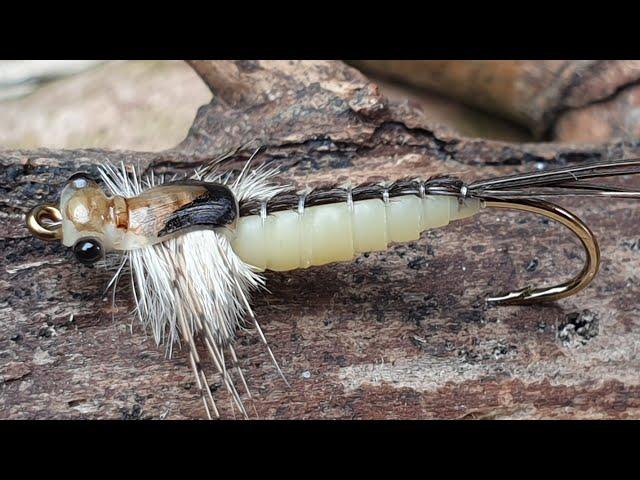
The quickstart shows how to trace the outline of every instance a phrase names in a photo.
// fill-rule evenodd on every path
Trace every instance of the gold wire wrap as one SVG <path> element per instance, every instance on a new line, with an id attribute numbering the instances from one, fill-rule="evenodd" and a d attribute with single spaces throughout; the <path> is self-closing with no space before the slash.
<path id="1" fill-rule="evenodd" d="M 548 218 L 563 225 L 573 232 L 579 239 L 585 251 L 586 257 L 585 263 L 580 273 L 570 280 L 554 286 L 537 288 L 530 286 L 504 294 L 488 298 L 487 302 L 504 305 L 520 305 L 557 300 L 575 294 L 587 286 L 597 274 L 600 264 L 600 252 L 597 240 L 589 228 L 577 217 L 568 211 L 554 204 L 541 200 L 524 199 L 520 200 L 483 200 L 484 207 L 491 208 L 511 209 L 534 213 Z"/>
<path id="2" fill-rule="evenodd" d="M 45 204 L 34 207 L 27 215 L 26 222 L 28 228 L 33 235 L 43 240 L 49 241 L 62 240 L 62 231 L 61 227 L 62 217 L 61 213 L 56 206 L 49 204 Z M 52 224 L 46 225 L 42 223 L 42 218 L 48 218 Z"/>

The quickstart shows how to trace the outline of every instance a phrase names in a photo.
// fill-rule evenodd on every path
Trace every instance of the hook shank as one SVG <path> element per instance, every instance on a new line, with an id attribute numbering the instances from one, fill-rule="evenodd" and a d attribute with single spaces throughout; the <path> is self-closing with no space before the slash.
<path id="1" fill-rule="evenodd" d="M 579 239 L 585 251 L 586 261 L 580 273 L 573 278 L 556 286 L 536 288 L 530 286 L 498 296 L 488 298 L 487 302 L 505 305 L 520 305 L 557 300 L 577 293 L 588 285 L 598 272 L 600 261 L 600 252 L 597 240 L 592 232 L 583 221 L 570 212 L 554 204 L 542 200 L 524 199 L 512 199 L 508 200 L 496 199 L 485 199 L 483 203 L 484 207 L 491 208 L 511 209 L 533 213 L 543 216 L 563 225 L 573 232 Z"/>

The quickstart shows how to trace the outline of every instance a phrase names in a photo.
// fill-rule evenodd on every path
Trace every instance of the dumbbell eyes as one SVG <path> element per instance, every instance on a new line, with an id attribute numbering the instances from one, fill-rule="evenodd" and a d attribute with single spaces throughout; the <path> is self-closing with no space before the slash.
<path id="1" fill-rule="evenodd" d="M 82 239 L 77 241 L 73 248 L 73 251 L 77 259 L 82 263 L 88 265 L 95 263 L 103 257 L 104 251 L 100 242 L 95 239 Z"/>
<path id="2" fill-rule="evenodd" d="M 85 187 L 91 183 L 95 183 L 95 181 L 88 173 L 84 172 L 79 172 L 74 174 L 68 179 L 68 183 L 72 183 L 75 188 L 79 189 Z"/>

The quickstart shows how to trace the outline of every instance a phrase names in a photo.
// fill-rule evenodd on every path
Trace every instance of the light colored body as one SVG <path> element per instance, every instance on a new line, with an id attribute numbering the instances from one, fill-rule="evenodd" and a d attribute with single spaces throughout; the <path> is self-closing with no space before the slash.
<path id="1" fill-rule="evenodd" d="M 451 221 L 472 216 L 480 210 L 480 201 L 473 199 L 462 200 L 454 196 L 426 195 L 423 199 L 412 194 L 388 199 L 373 199 L 308 207 L 300 211 L 291 210 L 274 212 L 265 216 L 255 215 L 241 217 L 232 236 L 231 245 L 237 255 L 245 262 L 261 270 L 285 271 L 343 261 L 351 260 L 360 253 L 385 250 L 389 244 L 417 240 L 423 230 L 445 226 Z"/>

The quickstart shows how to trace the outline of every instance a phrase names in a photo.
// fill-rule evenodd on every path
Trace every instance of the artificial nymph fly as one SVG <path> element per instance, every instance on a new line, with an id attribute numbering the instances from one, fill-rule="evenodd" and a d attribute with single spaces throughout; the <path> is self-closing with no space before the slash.
<path id="1" fill-rule="evenodd" d="M 585 266 L 576 277 L 553 287 L 529 287 L 487 299 L 497 304 L 521 304 L 559 299 L 578 292 L 592 280 L 599 267 L 599 248 L 593 233 L 577 216 L 544 199 L 565 196 L 640 197 L 637 191 L 584 182 L 592 178 L 640 173 L 640 159 L 568 167 L 467 183 L 450 176 L 356 185 L 330 185 L 301 191 L 274 182 L 275 171 L 262 166 L 252 169 L 249 161 L 239 173 L 217 171 L 220 161 L 203 167 L 187 179 L 165 181 L 152 175 L 142 180 L 133 167 L 104 165 L 99 168 L 101 185 L 85 173 L 72 176 L 61 192 L 59 205 L 39 205 L 27 215 L 27 225 L 34 235 L 46 240 L 58 240 L 71 249 L 78 260 L 86 264 L 101 263 L 107 254 L 120 253 L 122 258 L 113 264 L 116 272 L 110 284 L 115 289 L 122 272 L 130 270 L 137 316 L 152 332 L 156 343 L 166 343 L 169 350 L 179 341 L 187 346 L 192 370 L 208 417 L 219 415 L 195 341 L 200 340 L 242 416 L 248 415 L 229 370 L 235 370 L 248 398 L 252 398 L 233 347 L 237 329 L 253 325 L 277 368 L 276 362 L 250 305 L 250 293 L 264 286 L 263 270 L 284 271 L 351 260 L 361 253 L 386 249 L 389 244 L 417 240 L 422 232 L 474 215 L 485 208 L 506 208 L 536 213 L 561 223 L 577 235 L 586 252 Z"/>

